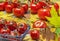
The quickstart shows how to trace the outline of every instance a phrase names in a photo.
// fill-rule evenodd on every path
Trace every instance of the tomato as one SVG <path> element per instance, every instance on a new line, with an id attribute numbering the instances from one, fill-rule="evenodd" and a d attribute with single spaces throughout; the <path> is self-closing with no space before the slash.
<path id="1" fill-rule="evenodd" d="M 16 29 L 17 27 L 17 23 L 14 21 L 6 21 L 5 25 L 6 25 L 8 29 L 12 31 Z"/>
<path id="2" fill-rule="evenodd" d="M 45 22 L 41 20 L 38 20 L 33 23 L 33 28 L 46 28 L 47 26 L 46 22 Z"/>
<path id="3" fill-rule="evenodd" d="M 38 1 L 37 5 L 38 9 L 41 9 L 42 7 L 40 3 Z"/>
<path id="4" fill-rule="evenodd" d="M 29 11 L 28 10 L 28 4 L 23 4 L 22 7 L 23 7 L 25 12 Z"/>
<path id="5" fill-rule="evenodd" d="M 0 11 L 1 11 L 5 10 L 4 3 L 0 3 Z"/>
<path id="6" fill-rule="evenodd" d="M 3 34 L 10 34 L 12 32 L 8 29 L 6 28 L 2 28 L 4 29 L 1 29 L 0 33 Z"/>
<path id="7" fill-rule="evenodd" d="M 4 2 L 5 7 L 7 4 L 8 6 L 8 2 Z"/>
<path id="8" fill-rule="evenodd" d="M 21 8 L 14 8 L 13 12 L 15 16 L 19 17 L 24 16 L 24 10 L 21 6 Z"/>
<path id="9" fill-rule="evenodd" d="M 32 14 L 36 14 L 38 10 L 38 8 L 36 4 L 33 3 L 30 5 L 31 11 Z"/>
<path id="10" fill-rule="evenodd" d="M 47 20 L 46 17 L 47 16 L 48 17 L 52 16 L 50 14 L 50 9 L 46 8 L 47 9 L 41 8 L 43 9 L 39 9 L 38 12 L 38 17 L 43 20 Z"/>
<path id="11" fill-rule="evenodd" d="M 54 6 L 57 12 L 59 10 L 59 6 L 58 3 L 54 3 Z"/>
<path id="12" fill-rule="evenodd" d="M 37 4 L 40 4 L 40 8 L 41 6 L 42 8 L 47 6 L 47 4 L 45 2 L 41 1 Z"/>
<path id="13" fill-rule="evenodd" d="M 18 28 L 17 31 L 22 34 L 27 30 L 27 24 L 23 23 L 19 23 L 21 24 L 18 24 Z"/>
<path id="14" fill-rule="evenodd" d="M 13 9 L 13 5 L 9 4 L 5 6 L 5 11 L 9 13 L 11 13 Z"/>
<path id="15" fill-rule="evenodd" d="M 5 24 L 3 24 L 7 21 L 4 19 L 0 19 L 0 28 L 6 27 L 5 26 Z"/>
<path id="16" fill-rule="evenodd" d="M 18 3 L 12 3 L 13 7 L 16 8 L 21 5 Z"/>
<path id="17" fill-rule="evenodd" d="M 39 39 L 40 34 L 38 30 L 31 30 L 30 33 L 31 38 L 35 40 Z"/>

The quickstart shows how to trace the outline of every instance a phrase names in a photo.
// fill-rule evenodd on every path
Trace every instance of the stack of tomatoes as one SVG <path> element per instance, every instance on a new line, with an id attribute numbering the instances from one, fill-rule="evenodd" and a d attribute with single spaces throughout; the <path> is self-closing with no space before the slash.
<path id="1" fill-rule="evenodd" d="M 23 16 L 24 16 L 24 13 L 26 13 L 28 9 L 28 4 L 25 3 L 21 5 L 19 2 L 15 3 L 11 2 L 1 2 L 0 5 L 0 11 L 4 11 L 4 10 L 8 13 L 12 13 L 12 11 L 14 15 L 18 17 Z"/>
<path id="2" fill-rule="evenodd" d="M 38 14 L 38 17 L 43 20 L 46 20 L 46 16 L 50 17 L 51 15 L 50 16 L 50 11 L 52 7 L 52 4 L 49 4 L 45 2 L 41 1 L 39 2 L 34 2 L 30 4 L 31 12 L 33 14 Z M 58 12 L 59 8 L 59 5 L 56 3 L 53 4 L 57 12 Z"/>
<path id="3" fill-rule="evenodd" d="M 41 29 L 44 29 L 41 31 L 45 30 L 46 27 L 47 29 L 47 25 L 45 21 L 41 20 L 38 20 L 34 22 L 32 26 L 34 28 L 39 28 L 40 30 L 34 30 L 34 29 L 30 31 L 30 35 L 33 40 L 38 40 L 40 37 L 40 33 Z"/>
<path id="4" fill-rule="evenodd" d="M 31 13 L 33 14 L 37 14 L 39 18 L 40 19 L 34 22 L 33 23 L 32 27 L 34 28 L 32 29 L 37 28 L 39 28 L 41 30 L 42 28 L 42 32 L 44 29 L 45 31 L 47 27 L 48 27 L 46 23 L 46 19 L 47 21 L 46 16 L 49 17 L 51 17 L 50 13 L 51 7 L 52 9 L 52 4 L 50 4 L 43 2 L 37 2 L 39 3 L 34 2 L 30 4 Z M 31 38 L 35 40 L 38 40 L 39 39 L 40 31 L 36 30 L 32 30 L 31 29 L 30 34 Z M 59 7 L 60 6 L 56 3 L 53 4 L 53 5 L 55 9 L 57 12 L 58 14 Z"/>
<path id="5" fill-rule="evenodd" d="M 16 36 L 16 35 L 20 36 L 22 34 L 26 31 L 28 26 L 26 25 L 28 24 L 22 23 L 17 23 L 14 21 L 8 21 L 4 19 L 0 19 L 0 34 L 4 34 Z"/>

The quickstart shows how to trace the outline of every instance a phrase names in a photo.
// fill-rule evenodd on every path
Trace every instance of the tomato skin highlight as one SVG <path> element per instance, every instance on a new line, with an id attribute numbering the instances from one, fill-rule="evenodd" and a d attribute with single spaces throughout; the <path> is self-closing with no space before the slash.
<path id="1" fill-rule="evenodd" d="M 42 20 L 38 20 L 33 23 L 33 28 L 46 28 L 47 26 L 46 22 Z"/>

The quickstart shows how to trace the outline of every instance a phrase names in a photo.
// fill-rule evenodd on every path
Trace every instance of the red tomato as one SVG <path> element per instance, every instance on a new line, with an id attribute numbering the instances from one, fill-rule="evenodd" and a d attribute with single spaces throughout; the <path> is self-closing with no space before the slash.
<path id="1" fill-rule="evenodd" d="M 28 4 L 23 4 L 22 7 L 23 7 L 25 12 L 29 11 L 28 10 Z"/>
<path id="2" fill-rule="evenodd" d="M 36 4 L 32 3 L 30 6 L 31 10 L 31 13 L 36 14 L 38 10 L 38 8 Z"/>
<path id="3" fill-rule="evenodd" d="M 6 21 L 5 25 L 6 25 L 8 29 L 12 31 L 16 29 L 17 27 L 17 23 L 14 21 Z"/>
<path id="4" fill-rule="evenodd" d="M 54 6 L 57 12 L 59 10 L 59 6 L 58 3 L 54 3 Z"/>
<path id="5" fill-rule="evenodd" d="M 38 20 L 33 23 L 33 28 L 46 28 L 47 26 L 46 22 L 45 22 L 41 20 Z"/>
<path id="6" fill-rule="evenodd" d="M 39 39 L 40 34 L 38 30 L 31 30 L 30 33 L 31 38 L 35 40 Z"/>
<path id="7" fill-rule="evenodd" d="M 38 1 L 37 5 L 38 9 L 41 9 L 42 7 L 40 3 Z"/>
<path id="8" fill-rule="evenodd" d="M 7 4 L 8 6 L 8 2 L 4 2 L 5 7 Z"/>
<path id="9" fill-rule="evenodd" d="M 13 9 L 13 5 L 8 4 L 8 5 L 5 6 L 5 11 L 9 13 L 11 13 Z"/>
<path id="10" fill-rule="evenodd" d="M 42 6 L 42 8 L 47 6 L 47 4 L 42 1 L 40 2 L 39 3 L 41 8 Z"/>
<path id="11" fill-rule="evenodd" d="M 52 16 L 50 14 L 50 9 L 46 8 L 48 9 L 39 9 L 38 12 L 38 17 L 43 20 L 46 20 L 46 15 L 48 17 Z"/>
<path id="12" fill-rule="evenodd" d="M 1 11 L 5 10 L 4 3 L 0 3 L 0 11 Z"/>
<path id="13" fill-rule="evenodd" d="M 5 26 L 5 24 L 3 24 L 7 21 L 3 19 L 0 19 L 0 28 L 6 27 Z"/>
<path id="14" fill-rule="evenodd" d="M 6 28 L 4 29 L 5 28 L 1 29 L 0 33 L 3 34 L 10 34 L 12 32 L 8 29 Z"/>
<path id="15" fill-rule="evenodd" d="M 22 34 L 27 30 L 27 24 L 23 23 L 19 24 L 18 23 L 18 27 L 17 31 Z"/>
<path id="16" fill-rule="evenodd" d="M 24 9 L 22 8 L 14 8 L 13 12 L 15 16 L 19 17 L 24 16 Z"/>
<path id="17" fill-rule="evenodd" d="M 21 5 L 18 3 L 12 3 L 13 7 L 16 8 Z"/>

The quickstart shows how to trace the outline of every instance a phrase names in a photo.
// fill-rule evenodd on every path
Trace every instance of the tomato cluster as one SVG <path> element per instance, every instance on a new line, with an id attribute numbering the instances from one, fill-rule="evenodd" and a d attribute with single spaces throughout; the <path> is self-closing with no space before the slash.
<path id="1" fill-rule="evenodd" d="M 43 20 L 46 20 L 46 16 L 50 17 L 51 15 L 50 16 L 50 11 L 52 7 L 52 4 L 49 4 L 42 1 L 38 2 L 37 3 L 35 2 L 30 4 L 31 12 L 33 14 L 38 14 L 38 17 Z M 58 12 L 59 8 L 59 5 L 56 3 L 53 4 L 57 12 Z"/>
<path id="2" fill-rule="evenodd" d="M 39 18 L 39 20 L 38 20 L 34 22 L 33 21 L 32 27 L 33 29 L 36 28 L 34 29 L 39 28 L 41 32 L 41 29 L 43 31 L 44 30 L 45 31 L 48 26 L 46 22 L 47 21 L 46 16 L 49 17 L 51 17 L 50 11 L 52 7 L 52 4 L 48 4 L 44 2 L 41 2 L 41 1 L 37 3 L 35 2 L 36 3 L 32 2 L 30 5 L 30 9 L 32 14 L 37 14 Z M 31 38 L 35 40 L 38 40 L 39 38 L 40 32 L 37 30 L 31 30 L 30 33 Z M 53 5 L 55 9 L 57 12 L 58 14 L 59 7 L 60 6 L 56 3 L 53 4 Z"/>
<path id="3" fill-rule="evenodd" d="M 0 19 L 0 34 L 5 34 L 14 35 L 14 36 L 16 35 L 20 35 L 24 33 L 27 29 L 28 25 L 27 27 L 27 24 L 23 23 L 17 23 L 14 21 L 8 21 L 4 19 Z"/>
<path id="4" fill-rule="evenodd" d="M 9 2 L 11 3 L 7 2 L 1 2 L 0 5 L 0 11 L 4 11 L 4 10 L 8 13 L 12 13 L 12 11 L 14 15 L 18 17 L 23 16 L 24 16 L 24 13 L 26 13 L 28 9 L 28 4 L 24 3 L 24 4 L 17 3 Z"/>
<path id="5" fill-rule="evenodd" d="M 30 10 L 32 14 L 37 14 L 39 18 L 40 19 L 42 19 L 40 20 L 35 21 L 32 26 L 34 28 L 41 28 L 39 29 L 43 28 L 46 28 L 47 26 L 46 22 L 42 20 L 44 20 L 46 20 L 46 16 L 51 17 L 50 12 L 50 11 L 52 7 L 52 5 L 50 4 L 48 4 L 44 2 L 41 1 L 37 3 L 35 2 L 31 2 L 30 5 Z M 18 24 L 14 21 L 8 21 L 4 19 L 0 19 L 0 34 L 9 34 L 15 36 L 15 35 L 19 35 L 19 36 L 24 33 L 27 29 L 27 24 L 23 23 L 18 23 Z M 0 3 L 0 11 L 4 11 L 4 10 L 8 13 L 12 13 L 13 11 L 13 14 L 17 17 L 19 17 L 24 16 L 24 12 L 25 14 L 28 10 L 28 4 L 24 3 L 24 4 L 15 3 L 11 2 L 9 5 L 9 2 L 4 2 Z M 30 33 L 31 38 L 35 40 L 39 39 L 40 34 L 39 30 L 31 30 Z M 59 5 L 56 3 L 54 3 L 54 6 L 57 12 L 58 12 L 59 8 Z"/>

